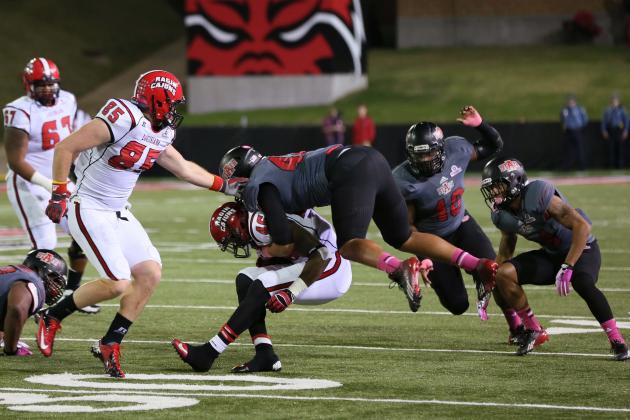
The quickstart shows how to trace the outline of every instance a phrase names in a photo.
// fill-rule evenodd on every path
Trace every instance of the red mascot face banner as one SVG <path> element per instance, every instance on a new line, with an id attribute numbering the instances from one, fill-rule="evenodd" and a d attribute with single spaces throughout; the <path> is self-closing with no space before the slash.
<path id="1" fill-rule="evenodd" d="M 359 0 L 185 0 L 185 22 L 187 29 L 187 48 L 188 74 L 194 76 L 293 75 L 311 75 L 337 73 L 352 73 L 360 75 L 365 73 L 365 60 L 364 56 L 365 38 L 362 13 Z"/>

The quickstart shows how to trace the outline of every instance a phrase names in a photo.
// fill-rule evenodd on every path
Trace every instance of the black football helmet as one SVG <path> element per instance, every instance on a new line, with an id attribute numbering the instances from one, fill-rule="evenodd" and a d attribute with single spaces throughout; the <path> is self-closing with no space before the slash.
<path id="1" fill-rule="evenodd" d="M 221 251 L 226 251 L 230 252 L 237 258 L 247 258 L 250 254 L 250 250 L 249 245 L 251 241 L 248 228 L 248 213 L 242 203 L 233 202 L 229 202 L 222 205 L 214 211 L 211 217 L 209 228 L 210 234 L 218 245 Z"/>
<path id="2" fill-rule="evenodd" d="M 224 179 L 229 179 L 235 177 L 249 178 L 252 171 L 255 166 L 263 157 L 260 153 L 250 146 L 246 145 L 231 148 L 222 158 L 219 165 L 219 174 Z"/>
<path id="3" fill-rule="evenodd" d="M 493 209 L 498 208 L 505 208 L 516 198 L 520 195 L 522 189 L 525 185 L 527 181 L 527 176 L 523 164 L 515 158 L 507 158 L 497 157 L 488 161 L 483 169 L 482 174 L 481 191 L 485 201 L 489 208 Z"/>
<path id="4" fill-rule="evenodd" d="M 50 306 L 56 302 L 62 297 L 67 281 L 67 275 L 68 269 L 65 260 L 53 250 L 45 249 L 35 249 L 28 253 L 23 263 L 26 266 L 36 272 L 39 277 L 43 280 L 46 296 L 46 304 Z"/>
<path id="5" fill-rule="evenodd" d="M 430 177 L 441 171 L 445 160 L 444 149 L 444 136 L 440 127 L 433 123 L 429 122 L 420 122 L 411 126 L 407 133 L 405 141 L 405 150 L 410 166 L 411 171 L 415 176 Z"/>

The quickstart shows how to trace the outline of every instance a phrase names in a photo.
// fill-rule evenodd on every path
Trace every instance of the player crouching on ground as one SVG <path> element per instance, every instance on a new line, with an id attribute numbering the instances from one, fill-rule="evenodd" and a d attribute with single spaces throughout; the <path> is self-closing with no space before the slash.
<path id="1" fill-rule="evenodd" d="M 608 336 L 615 361 L 629 359 L 628 348 L 618 329 L 609 304 L 603 293 L 596 287 L 601 263 L 601 257 L 597 240 L 591 233 L 591 222 L 582 210 L 573 208 L 564 197 L 551 183 L 541 180 L 528 182 L 524 166 L 516 159 L 496 158 L 487 163 L 483 170 L 481 190 L 487 204 L 492 211 L 492 221 L 502 233 L 497 261 L 501 264 L 496 275 L 497 286 L 508 306 L 514 309 L 523 325 L 514 326 L 522 331 L 518 338 L 517 355 L 524 355 L 548 340 L 548 336 L 529 307 L 527 298 L 521 286 L 525 284 L 546 285 L 555 284 L 559 296 L 568 296 L 572 286 L 587 304 L 590 310 Z M 518 234 L 541 245 L 540 249 L 522 253 L 513 258 Z"/>
<path id="2" fill-rule="evenodd" d="M 52 305 L 62 296 L 67 280 L 67 265 L 63 258 L 54 251 L 45 249 L 37 249 L 30 252 L 22 264 L 0 267 L 0 341 L 3 345 L 5 356 L 30 356 L 32 353 L 27 345 L 19 340 L 24 325 L 27 319 L 41 308 L 44 302 L 48 305 Z"/>
<path id="3" fill-rule="evenodd" d="M 287 258 L 277 258 L 268 256 L 268 247 L 272 243 L 263 213 L 248 213 L 242 204 L 230 202 L 223 205 L 214 212 L 210 224 L 210 232 L 222 251 L 232 252 L 235 257 L 248 257 L 250 243 L 256 250 L 259 256 L 255 267 L 247 267 L 240 271 L 236 278 L 236 289 L 240 305 L 215 336 L 205 344 L 196 346 L 174 339 L 172 344 L 180 357 L 196 371 L 208 371 L 217 357 L 244 331 L 248 329 L 256 351 L 253 359 L 232 369 L 233 373 L 242 373 L 281 370 L 281 362 L 274 352 L 265 322 L 265 306 L 272 312 L 280 312 L 293 302 L 300 304 L 322 304 L 336 299 L 344 295 L 351 285 L 352 276 L 350 262 L 341 257 L 336 247 L 336 235 L 331 225 L 313 210 L 308 210 L 302 215 L 288 214 L 298 252 Z"/>

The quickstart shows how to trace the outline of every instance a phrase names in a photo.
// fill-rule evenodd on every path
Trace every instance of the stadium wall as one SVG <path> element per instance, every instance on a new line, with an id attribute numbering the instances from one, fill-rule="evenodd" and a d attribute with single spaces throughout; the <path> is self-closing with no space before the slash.
<path id="1" fill-rule="evenodd" d="M 310 150 L 325 146 L 320 126 L 262 126 L 245 128 L 235 127 L 179 127 L 175 146 L 186 158 L 195 161 L 209 170 L 216 173 L 219 161 L 225 151 L 236 145 L 243 144 L 253 145 L 263 154 L 283 154 L 303 150 Z M 504 154 L 516 157 L 522 161 L 528 169 L 543 170 L 557 170 L 562 168 L 567 156 L 560 127 L 558 123 L 538 123 L 516 124 L 504 123 L 494 125 L 500 131 L 505 143 Z M 393 167 L 404 160 L 403 142 L 408 125 L 379 125 L 377 129 L 377 138 L 375 147 L 382 152 Z M 606 164 L 606 149 L 599 133 L 599 123 L 595 122 L 589 124 L 585 132 L 586 145 L 585 150 L 590 168 L 604 168 Z M 461 135 L 475 141 L 479 136 L 475 130 L 460 125 L 450 124 L 440 124 L 446 135 Z M 167 172 L 156 165 L 147 174 L 155 176 L 166 176 Z M 480 170 L 482 166 L 480 163 L 472 163 L 472 170 Z"/>
<path id="2" fill-rule="evenodd" d="M 397 48 L 476 45 L 521 45 L 559 42 L 563 40 L 563 21 L 571 19 L 579 10 L 591 12 L 603 30 L 598 42 L 612 42 L 611 28 L 613 16 L 623 12 L 620 2 L 605 0 L 481 0 L 477 1 L 455 0 L 448 1 L 438 0 L 397 0 Z"/>

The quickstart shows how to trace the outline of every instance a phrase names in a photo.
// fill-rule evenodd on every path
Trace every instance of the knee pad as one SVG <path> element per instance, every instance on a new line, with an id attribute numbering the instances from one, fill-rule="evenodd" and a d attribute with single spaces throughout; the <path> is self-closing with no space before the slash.
<path id="1" fill-rule="evenodd" d="M 70 260 L 86 259 L 87 257 L 77 242 L 73 239 L 67 251 Z"/>

